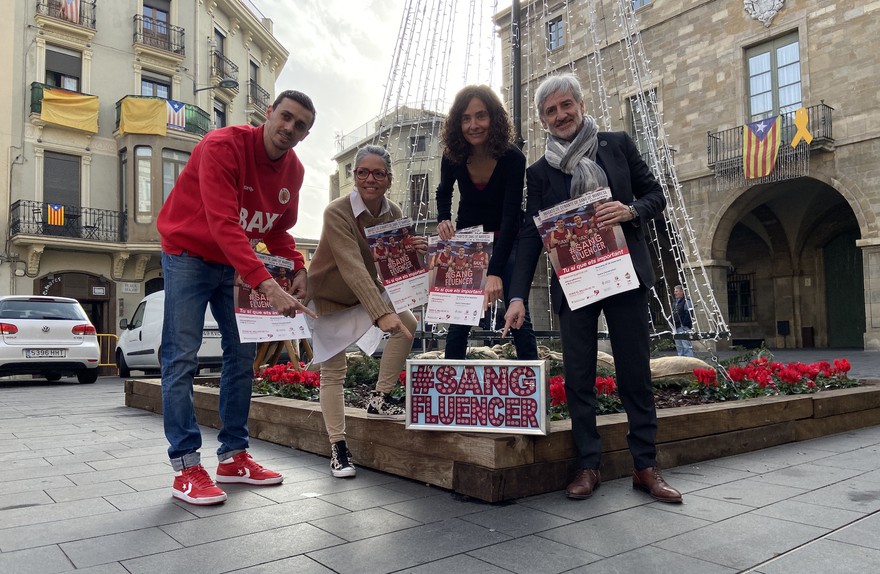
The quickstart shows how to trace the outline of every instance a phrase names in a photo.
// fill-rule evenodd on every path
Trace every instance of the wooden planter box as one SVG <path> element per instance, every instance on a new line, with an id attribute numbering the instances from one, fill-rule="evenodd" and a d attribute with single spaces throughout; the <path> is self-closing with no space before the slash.
<path id="1" fill-rule="evenodd" d="M 408 430 L 402 422 L 368 420 L 363 409 L 346 408 L 346 438 L 358 465 L 414 479 L 489 502 L 493 502 L 564 489 L 573 474 L 573 451 L 569 421 L 551 422 L 548 436 Z M 825 391 L 811 395 L 772 397 L 658 410 L 658 467 L 669 468 L 880 424 L 880 381 L 871 381 L 859 388 Z M 250 436 L 329 457 L 329 445 L 319 404 L 276 397 L 257 397 L 252 400 L 249 421 Z M 633 465 L 626 442 L 627 425 L 624 413 L 598 417 L 603 449 L 601 473 L 606 480 L 630 475 Z M 160 381 L 128 379 L 125 383 L 126 406 L 162 413 Z M 219 429 L 219 389 L 196 386 L 194 396 L 198 423 Z"/>

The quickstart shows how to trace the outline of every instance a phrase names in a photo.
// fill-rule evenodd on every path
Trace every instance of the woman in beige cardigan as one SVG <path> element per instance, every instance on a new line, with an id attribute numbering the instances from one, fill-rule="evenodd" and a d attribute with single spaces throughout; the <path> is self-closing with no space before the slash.
<path id="1" fill-rule="evenodd" d="M 308 297 L 318 316 L 313 331 L 316 361 L 321 362 L 320 403 L 331 445 L 331 471 L 334 477 L 352 477 L 356 472 L 345 439 L 344 399 L 343 386 L 346 370 L 346 348 L 356 342 L 373 326 L 390 335 L 383 352 L 376 389 L 371 393 L 367 409 L 368 418 L 403 421 L 406 411 L 389 396 L 412 348 L 412 334 L 417 324 L 412 312 L 395 313 L 376 272 L 374 260 L 363 230 L 367 227 L 387 223 L 401 218 L 401 208 L 384 196 L 393 181 L 390 154 L 383 147 L 371 145 L 359 150 L 356 155 L 354 170 L 356 184 L 353 192 L 330 203 L 325 210 L 320 241 L 309 268 Z M 428 249 L 425 237 L 413 237 L 416 250 L 423 253 Z"/>

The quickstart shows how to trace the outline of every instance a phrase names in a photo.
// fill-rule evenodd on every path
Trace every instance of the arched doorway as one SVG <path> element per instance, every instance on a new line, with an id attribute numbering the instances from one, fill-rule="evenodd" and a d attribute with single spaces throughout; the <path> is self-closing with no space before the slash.
<path id="1" fill-rule="evenodd" d="M 820 180 L 804 177 L 746 189 L 731 203 L 716 229 L 713 244 L 713 258 L 729 262 L 726 286 L 728 322 L 734 343 L 748 346 L 763 343 L 769 348 L 836 347 L 862 347 L 865 328 L 864 283 L 860 252 L 855 243 L 859 236 L 858 222 L 852 208 L 840 193 Z"/>

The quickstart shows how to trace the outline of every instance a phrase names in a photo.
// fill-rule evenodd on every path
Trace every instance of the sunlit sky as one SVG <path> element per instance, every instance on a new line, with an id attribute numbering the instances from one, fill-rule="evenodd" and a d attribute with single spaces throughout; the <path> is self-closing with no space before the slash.
<path id="1" fill-rule="evenodd" d="M 294 236 L 315 239 L 319 237 L 323 210 L 328 201 L 330 175 L 337 168 L 331 158 L 336 154 L 335 134 L 351 132 L 376 116 L 380 111 L 404 8 L 405 0 L 315 0 L 250 0 L 260 11 L 274 22 L 274 34 L 291 54 L 275 85 L 276 94 L 285 89 L 297 89 L 309 95 L 314 101 L 317 111 L 316 123 L 308 137 L 295 148 L 306 169 L 305 181 L 301 191 L 299 220 L 293 231 Z M 450 86 L 450 99 L 460 86 Z M 497 3 L 509 6 L 509 1 Z"/>

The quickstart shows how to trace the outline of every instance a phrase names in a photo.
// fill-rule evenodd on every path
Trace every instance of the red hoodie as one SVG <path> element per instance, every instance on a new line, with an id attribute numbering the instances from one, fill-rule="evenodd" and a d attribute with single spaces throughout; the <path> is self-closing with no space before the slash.
<path id="1" fill-rule="evenodd" d="M 253 252 L 257 243 L 263 241 L 271 254 L 294 260 L 295 271 L 304 267 L 303 255 L 295 250 L 295 240 L 288 232 L 297 221 L 299 192 L 304 178 L 304 168 L 292 149 L 275 162 L 268 158 L 263 141 L 263 127 L 232 126 L 210 131 L 196 147 L 160 212 L 157 221 L 163 252 L 178 255 L 183 251 L 211 262 L 226 264 L 235 268 L 249 285 L 256 286 L 272 276 Z"/>

